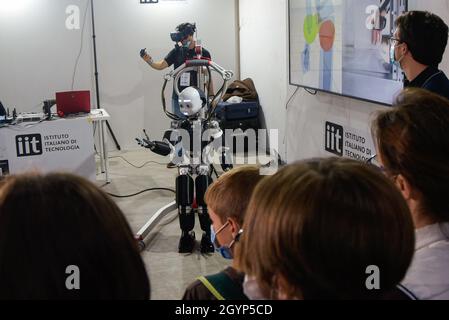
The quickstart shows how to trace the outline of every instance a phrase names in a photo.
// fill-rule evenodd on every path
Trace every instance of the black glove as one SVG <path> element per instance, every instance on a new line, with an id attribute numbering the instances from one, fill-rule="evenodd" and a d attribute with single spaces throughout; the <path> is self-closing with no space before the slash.
<path id="1" fill-rule="evenodd" d="M 142 59 L 147 53 L 146 52 L 146 48 L 142 49 L 141 48 L 140 55 Z"/>

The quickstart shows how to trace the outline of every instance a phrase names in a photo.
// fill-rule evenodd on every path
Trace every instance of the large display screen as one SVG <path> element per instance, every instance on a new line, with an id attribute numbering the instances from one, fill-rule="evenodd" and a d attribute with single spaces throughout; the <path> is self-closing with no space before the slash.
<path id="1" fill-rule="evenodd" d="M 395 28 L 394 22 L 398 16 L 407 11 L 408 5 L 406 0 L 289 0 L 289 31 L 290 53 L 290 84 L 303 87 L 385 104 L 391 104 L 397 94 L 403 87 L 403 75 L 401 71 L 395 64 L 391 62 L 390 53 L 391 48 L 390 39 L 393 35 Z"/>

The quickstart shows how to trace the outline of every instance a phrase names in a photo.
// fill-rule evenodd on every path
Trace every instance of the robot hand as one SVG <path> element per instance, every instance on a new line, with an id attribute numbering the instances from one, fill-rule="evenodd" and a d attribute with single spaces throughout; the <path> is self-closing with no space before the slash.
<path id="1" fill-rule="evenodd" d="M 142 139 L 136 138 L 137 143 L 141 146 L 150 150 L 155 153 L 162 156 L 167 156 L 171 154 L 172 152 L 172 148 L 168 143 L 161 141 L 151 141 L 147 139 Z"/>

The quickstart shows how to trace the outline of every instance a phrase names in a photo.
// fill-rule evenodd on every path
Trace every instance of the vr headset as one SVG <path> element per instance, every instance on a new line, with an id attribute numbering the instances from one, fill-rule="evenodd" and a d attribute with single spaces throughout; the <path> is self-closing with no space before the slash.
<path id="1" fill-rule="evenodd" d="M 176 28 L 177 32 L 173 32 L 170 34 L 172 41 L 176 42 L 176 43 L 180 42 L 186 38 L 190 35 L 193 35 L 196 31 L 196 24 L 185 23 L 180 25 Z"/>

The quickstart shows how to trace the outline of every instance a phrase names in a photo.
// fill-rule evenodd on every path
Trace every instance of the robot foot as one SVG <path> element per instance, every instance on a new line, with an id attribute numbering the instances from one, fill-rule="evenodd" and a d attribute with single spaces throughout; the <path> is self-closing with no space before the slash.
<path id="1" fill-rule="evenodd" d="M 205 254 L 206 253 L 214 253 L 215 249 L 214 250 L 214 246 L 211 241 L 210 236 L 207 236 L 206 232 L 205 234 L 204 232 L 201 241 L 200 249 L 201 253 Z"/>
<path id="2" fill-rule="evenodd" d="M 183 232 L 180 239 L 178 248 L 178 252 L 181 253 L 192 253 L 195 246 L 195 235 L 194 231 L 189 231 L 191 232 Z"/>

